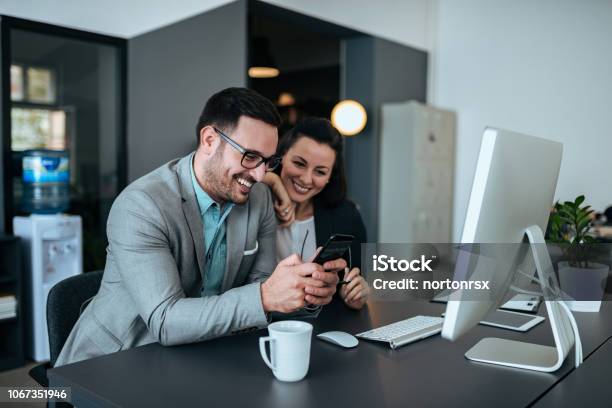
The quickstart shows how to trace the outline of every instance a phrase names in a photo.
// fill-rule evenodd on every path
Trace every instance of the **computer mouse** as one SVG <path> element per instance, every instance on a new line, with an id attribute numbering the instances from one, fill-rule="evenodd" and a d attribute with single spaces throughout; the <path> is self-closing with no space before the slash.
<path id="1" fill-rule="evenodd" d="M 321 333 L 316 336 L 320 339 L 345 348 L 352 348 L 357 346 L 359 342 L 357 338 L 350 334 L 345 332 L 337 331 L 331 331 L 327 332 Z"/>

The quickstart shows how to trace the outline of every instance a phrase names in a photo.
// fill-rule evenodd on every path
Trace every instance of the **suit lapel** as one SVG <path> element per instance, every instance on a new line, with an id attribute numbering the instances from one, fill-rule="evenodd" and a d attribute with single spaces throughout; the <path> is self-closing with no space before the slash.
<path id="1" fill-rule="evenodd" d="M 182 208 L 185 218 L 187 224 L 194 243 L 198 266 L 202 279 L 204 284 L 205 271 L 204 252 L 204 230 L 201 216 L 191 178 L 191 171 L 190 169 L 193 153 L 179 160 L 177 168 L 182 201 Z"/>
<path id="2" fill-rule="evenodd" d="M 226 219 L 226 236 L 227 250 L 226 267 L 223 279 L 222 288 L 222 292 L 229 290 L 232 286 L 236 277 L 240 263 L 241 263 L 245 246 L 247 232 L 248 218 L 248 204 L 242 205 L 235 205 Z"/>

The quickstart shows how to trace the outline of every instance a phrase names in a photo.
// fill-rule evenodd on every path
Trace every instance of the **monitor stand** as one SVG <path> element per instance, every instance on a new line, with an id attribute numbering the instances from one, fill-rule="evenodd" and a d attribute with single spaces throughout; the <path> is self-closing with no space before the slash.
<path id="1" fill-rule="evenodd" d="M 568 354 L 572 346 L 575 346 L 576 357 L 575 361 L 576 367 L 582 363 L 582 348 L 576 322 L 570 310 L 561 298 L 561 294 L 541 228 L 537 226 L 531 226 L 525 231 L 534 259 L 540 285 L 542 290 L 555 343 L 554 347 L 498 338 L 484 338 L 471 348 L 464 356 L 470 360 L 481 362 L 544 372 L 553 372 L 560 368 Z"/>

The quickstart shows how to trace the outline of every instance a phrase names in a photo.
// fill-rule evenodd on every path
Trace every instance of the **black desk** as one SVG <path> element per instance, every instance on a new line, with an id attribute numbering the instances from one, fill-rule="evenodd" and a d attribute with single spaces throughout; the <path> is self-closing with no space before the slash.
<path id="1" fill-rule="evenodd" d="M 610 373 L 612 370 L 612 339 L 609 340 L 593 353 L 578 369 L 571 372 L 564 380 L 560 382 L 538 402 L 534 406 L 538 408 L 558 407 L 577 407 L 581 406 L 596 407 L 608 407 L 612 406 L 612 397 L 609 392 L 610 384 Z"/>
<path id="2" fill-rule="evenodd" d="M 550 345 L 554 344 L 548 320 L 525 334 L 480 325 L 456 342 L 450 342 L 437 336 L 393 350 L 381 343 L 361 341 L 357 348 L 345 350 L 313 338 L 310 369 L 306 379 L 297 383 L 283 383 L 276 380 L 259 355 L 258 338 L 267 334 L 266 330 L 189 345 L 168 347 L 153 344 L 50 370 L 49 375 L 51 386 L 72 386 L 73 401 L 78 407 L 115 405 L 157 407 L 166 406 L 333 407 L 412 406 L 467 406 L 524 407 L 535 401 L 573 370 L 573 349 L 561 369 L 554 373 L 542 373 L 472 362 L 465 359 L 464 353 L 482 337 L 502 337 Z M 342 330 L 353 333 L 419 314 L 438 315 L 444 310 L 444 305 L 425 302 L 399 302 L 371 303 L 360 312 L 349 311 L 342 303 L 335 302 L 325 308 L 317 320 L 312 320 L 315 334 L 330 330 Z M 612 335 L 612 302 L 603 302 L 601 313 L 577 313 L 582 336 L 585 358 Z"/>

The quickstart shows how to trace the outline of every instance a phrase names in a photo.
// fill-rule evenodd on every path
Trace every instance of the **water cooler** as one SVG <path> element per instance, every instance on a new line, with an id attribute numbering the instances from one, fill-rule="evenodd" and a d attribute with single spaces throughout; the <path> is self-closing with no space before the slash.
<path id="1" fill-rule="evenodd" d="M 14 217 L 13 222 L 14 235 L 22 237 L 27 279 L 25 286 L 28 302 L 26 306 L 26 316 L 28 335 L 27 350 L 29 357 L 36 361 L 46 361 L 50 357 L 46 317 L 46 304 L 49 291 L 56 283 L 68 277 L 82 273 L 82 233 L 81 220 L 79 216 L 60 214 L 45 215 L 35 214 L 25 217 Z"/>

